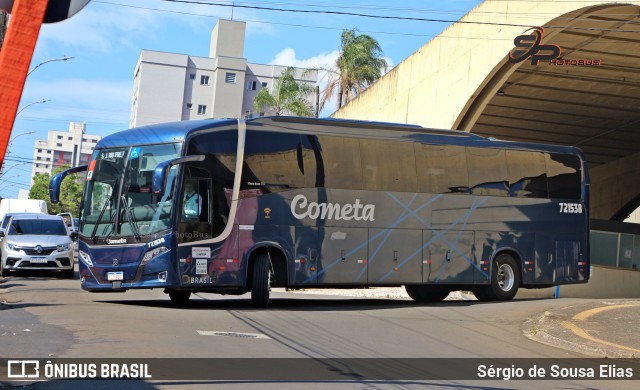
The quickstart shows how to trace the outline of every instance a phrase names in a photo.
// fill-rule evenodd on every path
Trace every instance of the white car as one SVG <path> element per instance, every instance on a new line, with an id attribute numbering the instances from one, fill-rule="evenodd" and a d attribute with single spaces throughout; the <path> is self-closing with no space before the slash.
<path id="1" fill-rule="evenodd" d="M 70 278 L 74 277 L 74 248 L 72 238 L 76 233 L 69 234 L 62 217 L 43 214 L 31 214 L 21 213 L 12 216 L 4 231 L 0 231 L 0 238 L 2 236 L 0 273 L 3 277 L 8 276 L 11 270 L 60 270 L 64 277 Z"/>

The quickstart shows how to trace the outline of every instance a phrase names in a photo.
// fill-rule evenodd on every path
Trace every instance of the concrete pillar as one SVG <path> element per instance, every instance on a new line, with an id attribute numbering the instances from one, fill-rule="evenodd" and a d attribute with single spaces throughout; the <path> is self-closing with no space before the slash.
<path id="1" fill-rule="evenodd" d="M 608 219 L 628 202 L 640 193 L 640 156 L 640 152 L 594 168 L 590 170 L 591 178 L 591 218 L 598 219 Z"/>

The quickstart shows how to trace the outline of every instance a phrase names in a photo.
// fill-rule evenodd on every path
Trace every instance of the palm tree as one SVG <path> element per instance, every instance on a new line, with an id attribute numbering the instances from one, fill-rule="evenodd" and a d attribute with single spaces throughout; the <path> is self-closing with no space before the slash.
<path id="1" fill-rule="evenodd" d="M 328 85 L 321 98 L 320 110 L 337 92 L 338 99 L 337 104 L 338 109 L 359 95 L 369 86 L 381 77 L 387 68 L 387 64 L 383 57 L 383 53 L 377 41 L 369 35 L 363 34 L 358 34 L 358 28 L 343 31 L 341 37 L 341 49 L 334 68 L 329 70 L 330 77 Z"/>
<path id="2" fill-rule="evenodd" d="M 288 67 L 282 73 L 280 77 L 276 80 L 273 95 L 269 92 L 267 88 L 263 88 L 256 96 L 253 101 L 254 110 L 261 113 L 265 112 L 265 107 L 270 107 L 275 111 L 275 115 L 289 114 L 306 117 L 313 117 L 313 110 L 306 98 L 310 94 L 314 91 L 313 87 L 304 83 L 299 83 L 294 79 L 295 71 L 294 67 Z"/>

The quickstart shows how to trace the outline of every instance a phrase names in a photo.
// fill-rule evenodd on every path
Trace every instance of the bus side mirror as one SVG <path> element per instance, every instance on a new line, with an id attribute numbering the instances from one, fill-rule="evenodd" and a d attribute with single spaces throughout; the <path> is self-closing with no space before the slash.
<path id="1" fill-rule="evenodd" d="M 205 157 L 204 155 L 194 155 L 190 156 L 180 157 L 162 162 L 157 165 L 153 173 L 152 186 L 153 193 L 158 196 L 163 195 L 164 189 L 166 185 L 167 175 L 171 167 L 175 165 L 191 162 L 199 162 L 204 161 Z"/>
<path id="2" fill-rule="evenodd" d="M 50 199 L 52 203 L 58 203 L 59 201 L 60 189 L 61 183 L 67 175 L 85 171 L 88 169 L 88 165 L 80 166 L 68 169 L 53 176 L 50 181 L 49 187 L 49 191 Z"/>

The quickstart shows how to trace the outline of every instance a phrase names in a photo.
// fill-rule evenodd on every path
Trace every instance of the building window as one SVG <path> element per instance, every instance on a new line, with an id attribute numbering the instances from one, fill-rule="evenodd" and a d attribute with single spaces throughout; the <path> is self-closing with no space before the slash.
<path id="1" fill-rule="evenodd" d="M 191 80 L 195 80 L 196 75 L 193 73 L 191 75 L 190 73 L 190 78 Z"/>
<path id="2" fill-rule="evenodd" d="M 198 105 L 198 114 L 200 115 L 204 115 L 206 114 L 207 106 L 205 105 Z"/>
<path id="3" fill-rule="evenodd" d="M 64 136 L 59 135 L 58 134 L 57 139 L 61 140 L 63 137 Z"/>
<path id="4" fill-rule="evenodd" d="M 227 72 L 225 78 L 225 82 L 227 83 L 231 83 L 235 84 L 236 82 L 236 73 L 233 73 Z"/>
<path id="5" fill-rule="evenodd" d="M 35 159 L 39 161 L 43 159 L 39 156 Z"/>
<path id="6" fill-rule="evenodd" d="M 38 153 L 42 153 L 42 149 L 38 149 Z"/>
<path id="7" fill-rule="evenodd" d="M 94 139 L 90 142 L 95 143 L 97 143 L 97 141 L 98 140 Z"/>
<path id="8" fill-rule="evenodd" d="M 251 81 L 247 82 L 247 90 L 256 90 L 257 86 L 257 81 Z"/>
<path id="9" fill-rule="evenodd" d="M 192 103 L 187 103 L 186 105 L 187 109 L 191 110 L 192 108 Z"/>
<path id="10" fill-rule="evenodd" d="M 63 146 L 62 143 L 58 143 L 56 144 L 58 147 L 62 147 Z"/>
<path id="11" fill-rule="evenodd" d="M 47 154 L 51 154 L 53 152 L 51 150 L 47 150 Z"/>
<path id="12" fill-rule="evenodd" d="M 209 76 L 207 75 L 202 75 L 201 78 L 201 85 L 209 85 Z"/>
<path id="13" fill-rule="evenodd" d="M 265 87 L 266 89 L 268 85 L 267 82 L 262 82 L 262 86 L 263 90 Z"/>
<path id="14" fill-rule="evenodd" d="M 73 137 L 68 137 L 68 140 L 71 141 L 73 140 Z"/>

